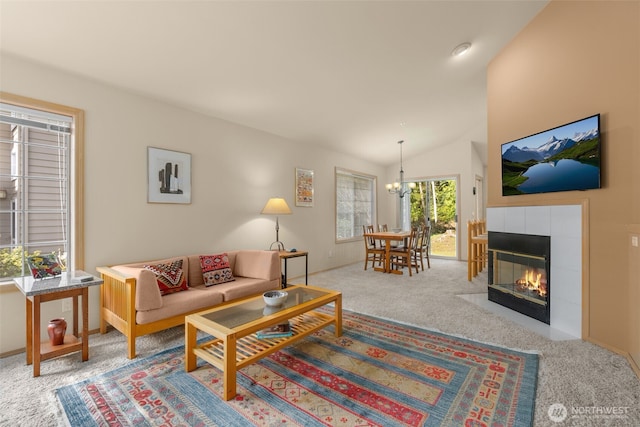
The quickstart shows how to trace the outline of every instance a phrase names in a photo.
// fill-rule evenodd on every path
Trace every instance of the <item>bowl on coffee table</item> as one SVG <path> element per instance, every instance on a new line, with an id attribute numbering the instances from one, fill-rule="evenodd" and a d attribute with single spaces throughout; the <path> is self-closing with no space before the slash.
<path id="1" fill-rule="evenodd" d="M 273 290 L 275 291 L 268 291 L 263 294 L 263 298 L 266 305 L 272 307 L 276 307 L 282 305 L 287 300 L 288 294 L 286 291 L 279 291 Z"/>

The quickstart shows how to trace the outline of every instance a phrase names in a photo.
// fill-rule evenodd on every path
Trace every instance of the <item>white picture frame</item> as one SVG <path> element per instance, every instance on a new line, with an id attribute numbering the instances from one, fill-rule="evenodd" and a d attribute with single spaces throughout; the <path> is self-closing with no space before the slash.
<path id="1" fill-rule="evenodd" d="M 166 203 L 191 204 L 191 154 L 187 153 L 153 147 L 147 147 L 148 171 L 148 203 Z"/>

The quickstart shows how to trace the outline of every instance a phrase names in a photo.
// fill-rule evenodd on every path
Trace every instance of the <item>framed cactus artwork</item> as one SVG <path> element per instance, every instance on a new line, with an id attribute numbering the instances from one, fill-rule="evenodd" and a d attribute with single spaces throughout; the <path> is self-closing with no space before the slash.
<path id="1" fill-rule="evenodd" d="M 152 147 L 147 147 L 148 153 L 148 203 L 176 203 L 187 204 L 191 203 L 191 154 L 169 150 Z"/>

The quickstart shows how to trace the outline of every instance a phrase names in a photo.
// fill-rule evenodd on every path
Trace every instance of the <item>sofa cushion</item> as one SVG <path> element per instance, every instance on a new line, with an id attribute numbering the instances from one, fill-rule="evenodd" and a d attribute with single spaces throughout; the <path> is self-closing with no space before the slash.
<path id="1" fill-rule="evenodd" d="M 280 265 L 279 251 L 253 250 L 242 250 L 235 253 L 232 260 L 232 252 L 229 253 L 234 274 L 237 278 L 238 276 L 268 280 L 279 280 L 281 272 Z"/>
<path id="2" fill-rule="evenodd" d="M 162 297 L 163 303 L 162 308 L 145 311 L 137 311 L 136 316 L 136 322 L 139 324 L 147 324 L 163 320 L 171 317 L 198 310 L 205 310 L 216 306 L 224 302 L 223 295 L 217 290 L 217 286 L 208 288 L 201 286 L 196 288 L 190 288 L 187 291 L 175 293 Z"/>
<path id="3" fill-rule="evenodd" d="M 186 276 L 182 267 L 183 265 L 183 260 L 179 259 L 169 263 L 144 264 L 143 268 L 152 271 L 156 276 L 157 284 L 162 296 L 177 292 L 188 290 Z"/>
<path id="4" fill-rule="evenodd" d="M 209 255 L 201 255 L 199 256 L 203 279 L 205 287 L 233 281 L 235 280 L 231 269 L 227 253 L 219 253 L 221 254 Z"/>
<path id="5" fill-rule="evenodd" d="M 223 296 L 225 302 L 247 297 L 261 294 L 267 291 L 278 289 L 280 288 L 280 283 L 279 279 L 268 281 L 262 279 L 258 279 L 236 276 L 236 281 L 217 285 L 215 287 L 216 291 L 220 292 Z"/>

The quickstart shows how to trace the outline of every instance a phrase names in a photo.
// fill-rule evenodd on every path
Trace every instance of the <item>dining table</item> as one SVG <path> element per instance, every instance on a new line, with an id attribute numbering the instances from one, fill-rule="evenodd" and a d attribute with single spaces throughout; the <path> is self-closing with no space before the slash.
<path id="1" fill-rule="evenodd" d="M 405 242 L 411 235 L 411 231 L 388 231 L 386 232 L 379 232 L 365 233 L 365 237 L 370 237 L 375 240 L 379 240 L 384 242 L 385 255 L 384 268 L 374 267 L 374 271 L 381 271 L 386 273 L 403 274 L 403 270 L 395 270 L 391 269 L 391 262 L 390 257 L 391 245 L 393 241 Z"/>

